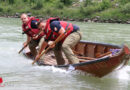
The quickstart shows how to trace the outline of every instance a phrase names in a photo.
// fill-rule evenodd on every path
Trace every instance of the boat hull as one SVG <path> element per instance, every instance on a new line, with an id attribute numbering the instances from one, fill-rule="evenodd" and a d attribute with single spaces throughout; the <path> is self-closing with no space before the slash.
<path id="1" fill-rule="evenodd" d="M 54 54 L 51 50 L 45 55 L 44 59 L 44 63 L 42 62 L 38 63 L 38 65 L 47 66 L 54 66 L 60 68 L 64 68 L 69 69 L 71 65 L 72 66 L 74 67 L 74 70 L 79 70 L 84 72 L 89 73 L 93 75 L 98 77 L 102 77 L 108 74 L 113 71 L 118 67 L 121 65 L 122 65 L 121 68 L 127 64 L 130 58 L 130 49 L 125 45 L 121 45 L 123 46 L 108 44 L 100 43 L 88 42 L 84 41 L 80 41 L 73 49 L 73 51 L 77 57 L 81 57 L 80 58 L 84 57 L 87 59 L 81 59 L 80 63 L 74 64 L 69 64 L 68 60 L 66 58 L 65 60 L 66 64 L 64 65 L 57 65 Z M 117 52 L 114 51 L 114 55 L 113 53 L 111 50 L 117 50 L 119 51 Z M 107 52 L 109 52 L 111 51 L 111 53 L 110 53 Z M 30 55 L 25 54 L 28 56 Z M 109 53 L 108 54 L 107 54 L 105 53 Z M 42 61 L 41 59 L 40 61 Z"/>

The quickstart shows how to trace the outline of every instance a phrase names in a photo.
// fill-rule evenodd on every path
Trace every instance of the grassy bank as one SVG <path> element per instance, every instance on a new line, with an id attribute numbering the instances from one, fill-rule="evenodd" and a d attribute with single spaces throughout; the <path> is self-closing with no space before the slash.
<path id="1" fill-rule="evenodd" d="M 26 13 L 31 13 L 31 15 L 41 17 L 45 17 L 45 18 L 58 16 L 61 18 L 72 20 L 83 21 L 88 21 L 90 20 L 100 22 L 106 22 L 104 21 L 113 22 L 125 22 L 130 21 L 130 0 L 101 0 L 103 1 L 97 0 L 84 0 L 81 2 L 78 0 L 0 0 L 0 16 L 13 16 L 17 14 Z"/>

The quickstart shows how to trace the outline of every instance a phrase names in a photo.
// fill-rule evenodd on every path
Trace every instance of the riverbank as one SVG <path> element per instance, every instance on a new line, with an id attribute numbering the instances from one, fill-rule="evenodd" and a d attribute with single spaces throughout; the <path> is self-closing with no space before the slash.
<path id="1" fill-rule="evenodd" d="M 18 1 L 12 0 L 7 0 L 5 1 L 1 1 L 0 6 L 0 16 L 7 17 L 19 18 L 21 13 L 27 13 L 32 16 L 39 17 L 37 18 L 42 18 L 46 19 L 50 17 L 58 17 L 61 19 L 69 21 L 75 21 L 88 22 L 92 22 L 111 23 L 123 23 L 130 24 L 130 4 L 129 0 L 91 0 L 16 0 Z"/>
<path id="2" fill-rule="evenodd" d="M 120 20 L 116 19 L 112 19 L 104 20 L 102 19 L 98 16 L 94 18 L 87 18 L 81 19 L 77 19 L 65 18 L 67 17 L 60 18 L 61 20 L 68 21 L 72 21 L 85 22 L 92 22 L 105 23 L 117 23 L 126 24 L 130 24 L 130 20 L 128 20 L 124 21 L 119 19 Z M 0 16 L 0 17 L 11 18 L 20 18 L 21 13 L 20 15 L 20 13 L 16 13 L 16 14 L 12 16 L 6 15 Z M 37 18 L 41 18 L 46 19 L 50 17 L 35 16 Z M 30 16 L 32 16 L 31 13 L 26 13 Z"/>

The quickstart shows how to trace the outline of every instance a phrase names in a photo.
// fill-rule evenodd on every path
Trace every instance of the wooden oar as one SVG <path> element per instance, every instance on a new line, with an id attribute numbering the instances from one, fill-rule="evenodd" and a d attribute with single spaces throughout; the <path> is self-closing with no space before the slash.
<path id="1" fill-rule="evenodd" d="M 18 53 L 20 54 L 29 44 L 32 39 L 31 37 L 31 40 L 21 49 Z M 40 29 L 40 32 L 34 36 L 39 36 L 42 32 Z"/>
<path id="2" fill-rule="evenodd" d="M 103 57 L 104 56 L 106 56 L 112 53 L 111 51 L 110 53 L 110 51 L 97 56 L 96 58 L 88 57 L 84 57 L 82 54 L 74 50 L 73 49 L 74 54 L 82 55 L 83 56 L 76 56 L 80 59 L 83 59 L 92 60 Z M 81 60 L 84 61 L 86 60 Z"/>
<path id="3" fill-rule="evenodd" d="M 32 65 L 37 61 L 39 60 L 41 56 L 45 54 L 51 47 L 49 46 L 46 50 L 42 51 L 42 52 L 37 59 L 35 59 L 32 63 Z M 54 41 L 52 45 L 54 45 L 58 43 L 59 41 L 63 39 L 65 35 L 68 30 L 60 37 L 60 36 Z"/>
<path id="4" fill-rule="evenodd" d="M 89 57 L 77 56 L 79 59 L 83 59 L 92 60 L 97 59 L 95 58 Z"/>
<path id="5" fill-rule="evenodd" d="M 30 41 L 18 52 L 19 54 L 29 45 Z"/>
<path id="6" fill-rule="evenodd" d="M 112 53 L 111 51 L 104 53 L 97 56 L 96 58 L 100 58 L 101 57 L 106 56 Z"/>
<path id="7" fill-rule="evenodd" d="M 37 59 L 35 59 L 32 63 L 32 65 L 37 61 L 39 60 L 41 56 L 45 54 L 50 48 L 49 46 L 46 50 L 42 51 L 42 52 Z"/>
<path id="8" fill-rule="evenodd" d="M 74 54 L 78 55 L 83 56 L 82 54 L 74 50 L 72 50 Z"/>

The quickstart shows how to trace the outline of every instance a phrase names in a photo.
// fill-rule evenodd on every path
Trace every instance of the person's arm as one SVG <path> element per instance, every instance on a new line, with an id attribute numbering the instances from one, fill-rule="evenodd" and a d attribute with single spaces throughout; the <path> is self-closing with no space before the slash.
<path id="1" fill-rule="evenodd" d="M 49 44 L 50 49 L 51 48 L 54 48 L 56 43 L 60 42 L 65 36 L 66 34 L 65 30 L 62 26 L 61 28 L 58 33 L 59 33 L 59 35 L 57 39 Z"/>
<path id="2" fill-rule="evenodd" d="M 65 29 L 61 26 L 59 21 L 53 21 L 50 25 L 52 31 L 58 33 L 59 34 L 58 38 L 53 42 L 55 43 L 52 43 L 49 45 L 52 49 L 54 47 L 56 43 L 62 40 L 65 35 Z"/>
<path id="3" fill-rule="evenodd" d="M 64 28 L 62 26 L 58 33 L 59 35 L 57 39 L 56 38 L 55 42 L 58 42 L 62 40 L 66 33 Z"/>
<path id="4" fill-rule="evenodd" d="M 41 54 L 43 50 L 47 47 L 48 44 L 45 40 L 42 44 L 42 45 L 39 51 L 38 52 L 38 53 L 35 58 L 35 61 L 39 60 Z"/>
<path id="5" fill-rule="evenodd" d="M 36 29 L 40 31 L 32 37 L 34 40 L 38 38 L 40 34 L 41 30 L 39 29 L 38 29 L 37 25 L 38 21 L 36 20 L 32 20 L 31 23 L 31 27 L 32 29 Z"/>
<path id="6" fill-rule="evenodd" d="M 39 50 L 38 54 L 41 54 L 43 50 L 47 47 L 48 43 L 49 42 L 44 41 L 41 46 L 40 50 Z"/>
<path id="7" fill-rule="evenodd" d="M 30 42 L 31 38 L 31 37 L 27 35 L 27 39 L 25 43 L 24 41 L 24 46 L 25 46 Z"/>

